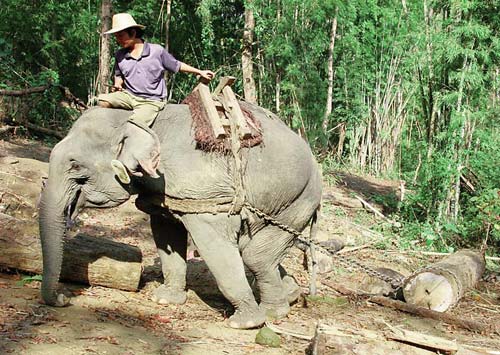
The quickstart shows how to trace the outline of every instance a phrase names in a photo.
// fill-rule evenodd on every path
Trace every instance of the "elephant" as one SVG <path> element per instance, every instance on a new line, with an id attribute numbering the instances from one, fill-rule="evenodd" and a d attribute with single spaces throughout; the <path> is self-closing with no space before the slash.
<path id="1" fill-rule="evenodd" d="M 186 300 L 186 250 L 188 233 L 215 280 L 222 294 L 234 306 L 235 312 L 227 321 L 229 328 L 246 329 L 262 326 L 268 316 L 283 317 L 290 311 L 291 291 L 290 278 L 283 278 L 281 263 L 297 237 L 315 218 L 320 205 L 322 189 L 319 168 L 308 144 L 275 115 L 259 106 L 246 103 L 254 117 L 260 121 L 263 138 L 262 143 L 251 148 L 241 147 L 240 152 L 245 162 L 237 173 L 234 155 L 200 150 L 194 141 L 189 107 L 184 104 L 168 104 L 158 117 L 151 129 L 144 127 L 134 131 L 135 139 L 130 139 L 130 125 L 126 122 L 132 111 L 97 107 L 86 110 L 73 125 L 66 137 L 53 147 L 50 155 L 48 180 L 42 190 L 39 206 L 39 222 L 43 261 L 43 277 L 41 295 L 46 305 L 64 307 L 70 302 L 62 292 L 59 284 L 67 220 L 75 218 L 83 208 L 107 208 L 120 205 L 137 194 L 136 206 L 150 215 L 150 226 L 160 259 L 164 282 L 154 291 L 153 300 L 161 304 L 183 304 Z M 130 183 L 123 183 L 114 172 L 109 162 L 116 158 L 140 165 L 140 136 L 152 141 L 150 135 L 155 133 L 158 138 L 161 156 L 157 170 L 159 178 L 138 174 L 131 175 Z M 200 202 L 207 208 L 198 210 L 177 209 L 164 203 L 168 200 L 179 204 Z M 239 208 L 218 208 L 217 201 L 233 201 L 238 192 L 244 201 Z M 255 295 L 246 276 L 245 269 L 254 275 L 259 297 Z M 238 178 L 242 185 L 237 189 L 235 183 Z"/>

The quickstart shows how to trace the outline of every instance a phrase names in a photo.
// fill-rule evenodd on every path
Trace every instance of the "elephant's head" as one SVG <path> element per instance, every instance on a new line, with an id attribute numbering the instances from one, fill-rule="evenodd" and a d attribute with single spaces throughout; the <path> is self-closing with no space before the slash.
<path id="1" fill-rule="evenodd" d="M 63 296 L 57 293 L 57 288 L 62 265 L 63 249 L 63 238 L 68 221 L 76 216 L 83 207 L 114 207 L 128 200 L 132 192 L 130 186 L 122 185 L 114 175 L 110 162 L 117 158 L 126 137 L 126 113 L 120 110 L 104 109 L 90 109 L 75 124 L 67 136 L 54 147 L 50 156 L 49 177 L 42 192 L 40 203 L 39 218 L 40 235 L 42 244 L 43 260 L 43 271 L 42 296 L 47 305 L 64 306 L 66 302 Z"/>

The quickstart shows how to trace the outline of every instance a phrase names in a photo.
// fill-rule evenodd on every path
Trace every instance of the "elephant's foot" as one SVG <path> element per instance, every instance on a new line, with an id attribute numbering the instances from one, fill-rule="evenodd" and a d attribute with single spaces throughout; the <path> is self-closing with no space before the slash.
<path id="1" fill-rule="evenodd" d="M 234 314 L 228 319 L 227 324 L 229 327 L 237 329 L 249 329 L 258 327 L 265 323 L 266 319 L 265 312 L 253 301 L 254 305 L 252 306 L 241 307 L 237 308 Z"/>
<path id="2" fill-rule="evenodd" d="M 261 302 L 259 306 L 261 309 L 265 314 L 267 319 L 272 321 L 281 319 L 285 318 L 288 314 L 290 310 L 290 307 L 287 301 L 283 301 L 285 302 L 277 304 Z"/>
<path id="3" fill-rule="evenodd" d="M 294 278 L 288 275 L 285 275 L 282 280 L 282 282 L 283 288 L 289 304 L 291 304 L 297 301 L 301 293 L 301 289 L 300 287 L 296 282 Z"/>
<path id="4" fill-rule="evenodd" d="M 172 288 L 165 285 L 160 285 L 153 293 L 152 300 L 159 304 L 184 304 L 187 299 L 187 295 L 186 291 Z"/>
<path id="5" fill-rule="evenodd" d="M 69 305 L 70 305 L 70 299 L 65 295 L 61 293 L 58 293 L 56 297 L 48 299 L 44 299 L 45 304 L 55 307 L 65 307 Z"/>

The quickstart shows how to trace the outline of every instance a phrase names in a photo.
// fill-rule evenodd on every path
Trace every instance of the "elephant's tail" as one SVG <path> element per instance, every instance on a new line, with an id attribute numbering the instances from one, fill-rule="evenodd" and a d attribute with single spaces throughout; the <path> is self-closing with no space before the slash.
<path id="1" fill-rule="evenodd" d="M 321 203 L 316 209 L 313 214 L 311 218 L 310 233 L 310 239 L 311 241 L 315 241 L 316 240 L 316 236 L 318 232 L 319 226 L 319 222 Z"/>
<path id="2" fill-rule="evenodd" d="M 310 222 L 310 237 L 308 241 L 306 241 L 300 238 L 295 238 L 294 243 L 295 247 L 296 247 L 304 252 L 305 252 L 309 249 L 311 244 L 315 244 L 316 237 L 318 232 L 319 226 L 320 209 L 321 205 L 319 205 L 314 212 L 311 217 Z"/>

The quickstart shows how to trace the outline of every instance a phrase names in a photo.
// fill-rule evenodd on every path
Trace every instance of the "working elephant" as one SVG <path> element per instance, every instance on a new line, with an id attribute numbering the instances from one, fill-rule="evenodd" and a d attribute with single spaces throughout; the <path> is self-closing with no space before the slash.
<path id="1" fill-rule="evenodd" d="M 149 213 L 152 232 L 160 257 L 164 283 L 154 293 L 154 300 L 160 303 L 184 303 L 186 299 L 186 246 L 188 233 L 212 273 L 222 293 L 235 306 L 235 312 L 229 319 L 229 326 L 236 328 L 252 328 L 265 323 L 266 315 L 285 316 L 289 310 L 289 288 L 280 275 L 280 263 L 298 235 L 285 230 L 287 226 L 300 232 L 313 220 L 320 204 L 321 182 L 317 164 L 307 144 L 274 115 L 257 106 L 247 105 L 255 118 L 260 122 L 264 140 L 257 146 L 241 149 L 241 169 L 237 173 L 234 154 L 200 151 L 194 142 L 189 107 L 185 105 L 167 105 L 155 122 L 153 129 L 157 134 L 161 147 L 161 159 L 158 169 L 159 178 L 132 176 L 130 184 L 122 183 L 114 174 L 110 161 L 122 155 L 119 159 L 134 159 L 123 155 L 123 146 L 127 144 L 129 130 L 127 120 L 131 112 L 117 109 L 94 108 L 87 111 L 74 125 L 66 137 L 55 146 L 50 157 L 49 177 L 41 195 L 39 219 L 43 256 L 43 279 L 41 291 L 45 303 L 54 306 L 65 306 L 68 300 L 58 290 L 62 259 L 63 241 L 67 220 L 75 217 L 83 207 L 103 208 L 116 206 L 126 201 L 134 194 L 139 194 L 136 205 Z M 258 305 L 246 277 L 244 265 L 254 274 L 260 297 Z M 239 208 L 222 208 L 221 201 L 231 202 L 236 194 L 245 197 Z M 270 223 L 261 212 L 282 224 Z M 138 134 L 149 134 L 146 127 Z M 186 208 L 175 208 L 183 203 L 187 203 Z M 196 210 L 196 202 L 205 207 Z M 177 203 L 169 206 L 166 200 Z M 128 151 L 135 151 L 129 144 Z M 242 183 L 236 187 L 238 179 Z"/>

